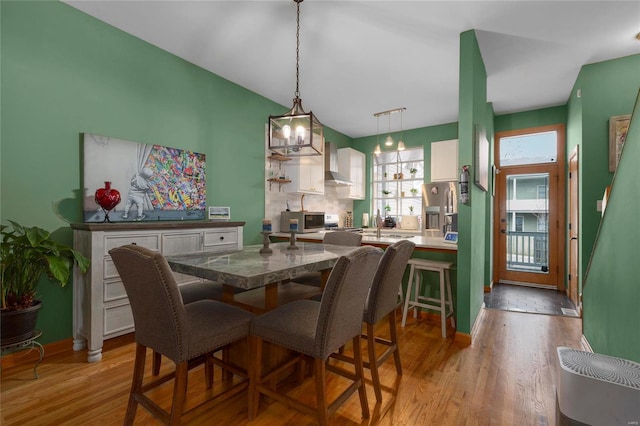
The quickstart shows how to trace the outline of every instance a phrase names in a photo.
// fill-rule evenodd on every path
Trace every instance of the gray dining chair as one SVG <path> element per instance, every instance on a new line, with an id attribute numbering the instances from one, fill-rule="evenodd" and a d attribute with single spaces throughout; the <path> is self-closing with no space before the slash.
<path id="1" fill-rule="evenodd" d="M 219 283 L 211 281 L 204 281 L 179 285 L 178 288 L 184 305 L 200 300 L 215 300 L 222 301 L 223 286 Z M 152 374 L 155 376 L 159 375 L 161 364 L 161 354 L 154 351 L 152 359 Z M 245 290 L 233 287 L 233 290 L 235 294 L 242 292 Z"/>
<path id="2" fill-rule="evenodd" d="M 180 424 L 186 401 L 188 371 L 197 359 L 205 357 L 205 370 L 207 370 L 207 389 L 212 387 L 213 363 L 245 379 L 208 399 L 199 405 L 206 403 L 216 404 L 246 389 L 248 385 L 248 374 L 240 368 L 213 357 L 214 352 L 230 344 L 247 338 L 251 319 L 254 315 L 241 309 L 213 300 L 200 300 L 184 305 L 177 283 L 165 258 L 159 253 L 137 245 L 128 245 L 111 249 L 109 253 L 123 282 L 130 303 L 134 319 L 136 351 L 132 382 L 124 424 L 133 424 L 139 403 L 154 416 L 166 424 Z M 147 347 L 174 361 L 176 367 L 174 372 L 143 384 Z M 145 393 L 173 378 L 174 388 L 170 413 L 164 410 Z"/>
<path id="3" fill-rule="evenodd" d="M 361 245 L 362 238 L 362 234 L 356 232 L 340 231 L 332 231 L 330 232 L 326 232 L 323 238 L 323 244 L 328 244 L 348 246 L 352 246 L 357 247 Z M 322 280 L 320 270 L 315 272 L 310 272 L 292 279 L 293 282 L 318 287 L 322 287 Z"/>
<path id="4" fill-rule="evenodd" d="M 382 250 L 378 248 L 368 246 L 358 248 L 346 255 L 340 257 L 330 273 L 322 301 L 300 300 L 292 302 L 255 318 L 251 322 L 250 339 L 253 362 L 250 373 L 249 419 L 257 416 L 261 394 L 316 417 L 321 426 L 327 425 L 329 416 L 350 396 L 358 390 L 363 419 L 370 417 L 366 395 L 360 346 L 364 305 Z M 303 361 L 304 357 L 300 356 L 286 362 L 265 375 L 261 374 L 263 341 L 289 349 L 314 359 L 316 406 L 311 406 L 278 391 L 273 383 L 275 377 L 296 363 Z M 354 348 L 354 367 L 355 373 L 327 365 L 329 356 L 348 341 L 352 341 Z M 327 401 L 326 374 L 327 369 L 354 382 L 331 403 Z"/>
<path id="5" fill-rule="evenodd" d="M 377 402 L 382 402 L 382 389 L 379 376 L 378 368 L 393 354 L 397 374 L 402 376 L 402 370 L 398 344 L 396 310 L 400 305 L 398 299 L 398 290 L 402 284 L 402 280 L 407 264 L 413 253 L 416 244 L 407 240 L 400 240 L 386 249 L 379 263 L 366 301 L 363 319 L 367 329 L 366 335 L 368 350 L 368 361 L 363 362 L 364 367 L 370 370 Z M 376 324 L 386 318 L 388 322 L 390 339 L 376 337 L 374 331 Z M 353 363 L 354 359 L 341 352 L 332 354 L 333 358 Z M 380 355 L 376 355 L 376 342 L 387 347 Z"/>

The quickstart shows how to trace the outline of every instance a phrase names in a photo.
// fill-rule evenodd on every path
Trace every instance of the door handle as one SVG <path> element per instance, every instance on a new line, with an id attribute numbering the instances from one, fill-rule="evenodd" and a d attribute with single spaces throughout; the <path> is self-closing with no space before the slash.
<path id="1" fill-rule="evenodd" d="M 570 240 L 576 240 L 579 238 L 577 237 L 571 237 Z"/>
<path id="2" fill-rule="evenodd" d="M 506 234 L 506 230 L 503 229 L 499 231 L 503 234 Z"/>

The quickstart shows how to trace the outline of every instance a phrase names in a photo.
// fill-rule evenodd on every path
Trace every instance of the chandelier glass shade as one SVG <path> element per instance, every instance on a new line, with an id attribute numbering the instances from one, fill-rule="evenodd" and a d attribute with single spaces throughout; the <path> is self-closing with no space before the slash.
<path id="1" fill-rule="evenodd" d="M 323 126 L 317 118 L 311 111 L 307 113 L 303 109 L 299 91 L 299 57 L 300 3 L 304 0 L 292 0 L 297 4 L 296 53 L 296 90 L 294 94 L 293 107 L 283 115 L 269 116 L 268 139 L 268 147 L 271 151 L 288 157 L 322 155 L 324 150 L 324 143 Z"/>

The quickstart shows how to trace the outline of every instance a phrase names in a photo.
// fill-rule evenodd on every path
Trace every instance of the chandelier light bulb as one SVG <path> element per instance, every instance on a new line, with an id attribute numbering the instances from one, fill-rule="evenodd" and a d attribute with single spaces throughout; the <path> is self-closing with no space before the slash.
<path id="1" fill-rule="evenodd" d="M 283 135 L 285 139 L 289 139 L 291 135 L 291 128 L 289 125 L 285 125 L 284 127 L 283 125 Z"/>
<path id="2" fill-rule="evenodd" d="M 390 135 L 386 138 L 385 142 L 385 146 L 390 147 L 388 146 L 392 146 L 394 142 L 392 137 Z"/>
<path id="3" fill-rule="evenodd" d="M 401 139 L 398 143 L 397 150 L 400 151 L 404 151 L 406 148 L 404 143 Z"/>
<path id="4" fill-rule="evenodd" d="M 373 153 L 376 155 L 380 155 L 381 153 L 381 148 L 379 144 L 377 144 Z"/>

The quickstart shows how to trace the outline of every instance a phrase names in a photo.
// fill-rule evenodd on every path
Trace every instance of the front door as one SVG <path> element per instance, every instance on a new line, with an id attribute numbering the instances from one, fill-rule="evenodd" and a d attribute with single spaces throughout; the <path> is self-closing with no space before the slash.
<path id="1" fill-rule="evenodd" d="M 496 135 L 496 162 L 499 171 L 496 178 L 495 219 L 494 229 L 495 243 L 495 282 L 543 286 L 564 290 L 564 230 L 565 216 L 563 162 L 558 160 L 564 148 L 564 126 L 548 126 L 534 129 L 525 129 L 521 131 L 500 133 Z"/>

